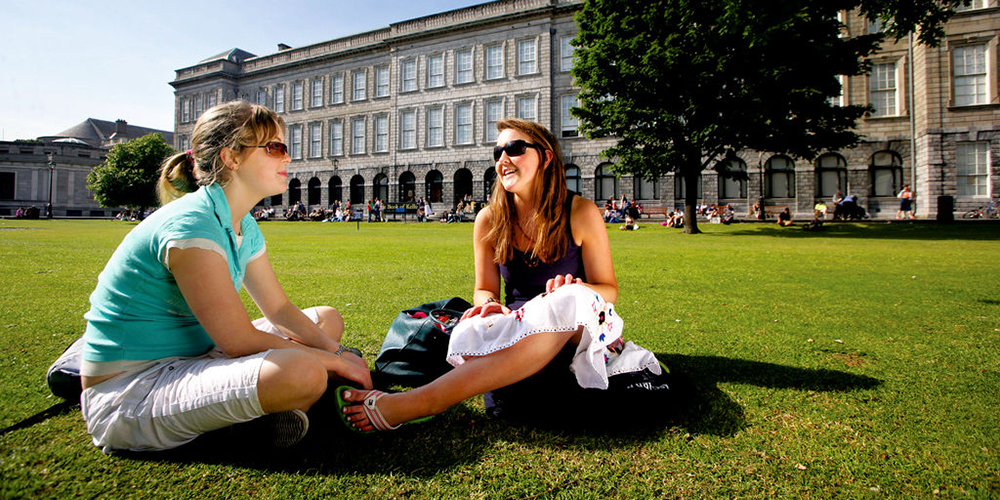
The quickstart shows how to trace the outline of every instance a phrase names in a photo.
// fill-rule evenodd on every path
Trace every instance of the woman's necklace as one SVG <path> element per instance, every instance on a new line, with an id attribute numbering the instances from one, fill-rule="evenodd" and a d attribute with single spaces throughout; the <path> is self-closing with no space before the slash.
<path id="1" fill-rule="evenodd" d="M 540 264 L 540 260 L 534 254 L 532 250 L 534 249 L 534 240 L 525 229 L 518 218 L 515 221 L 523 236 L 529 242 L 526 251 L 522 252 L 522 262 L 528 267 L 536 267 Z"/>

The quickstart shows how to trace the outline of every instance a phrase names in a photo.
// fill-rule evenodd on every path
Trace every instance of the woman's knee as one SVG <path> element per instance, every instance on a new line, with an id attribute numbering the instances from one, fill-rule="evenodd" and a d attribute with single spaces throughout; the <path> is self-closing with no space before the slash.
<path id="1" fill-rule="evenodd" d="M 334 308 L 327 306 L 315 307 L 318 319 L 317 324 L 330 337 L 339 342 L 344 330 L 344 321 L 339 311 Z"/>
<path id="2" fill-rule="evenodd" d="M 306 352 L 296 349 L 281 349 L 270 352 L 262 364 L 258 382 L 258 396 L 265 412 L 270 413 L 298 408 L 307 409 L 320 398 L 327 388 L 328 374 L 322 363 Z"/>

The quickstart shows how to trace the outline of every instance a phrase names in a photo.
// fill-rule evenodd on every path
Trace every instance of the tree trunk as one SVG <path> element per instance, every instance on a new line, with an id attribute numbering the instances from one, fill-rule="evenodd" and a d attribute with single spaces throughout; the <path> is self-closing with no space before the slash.
<path id="1" fill-rule="evenodd" d="M 698 234 L 702 232 L 698 229 L 696 208 L 698 191 L 698 182 L 700 170 L 700 164 L 695 168 L 683 168 L 679 174 L 683 175 L 685 186 L 685 192 L 684 229 L 683 233 L 690 234 Z"/>

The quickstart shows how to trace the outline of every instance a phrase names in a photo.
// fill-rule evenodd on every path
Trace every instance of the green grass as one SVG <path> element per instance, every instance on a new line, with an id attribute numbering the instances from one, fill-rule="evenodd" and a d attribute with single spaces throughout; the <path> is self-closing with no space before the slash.
<path id="1" fill-rule="evenodd" d="M 621 292 L 617 307 L 625 320 L 627 337 L 657 353 L 672 369 L 693 378 L 706 402 L 663 429 L 630 430 L 628 401 L 607 410 L 607 420 L 626 430 L 598 435 L 528 429 L 485 418 L 480 397 L 457 406 L 428 423 L 377 436 L 353 436 L 340 431 L 338 422 L 314 420 L 307 443 L 285 452 L 226 445 L 225 435 L 171 453 L 106 456 L 91 445 L 78 411 L 54 412 L 0 435 L 0 497 L 71 497 L 288 498 L 899 498 L 903 497 L 992 498 L 1000 496 L 1000 308 L 1000 227 L 993 225 L 874 224 L 830 225 L 821 234 L 760 224 L 704 226 L 705 234 L 694 236 L 648 224 L 639 232 L 609 231 Z M 299 306 L 330 304 L 344 313 L 349 341 L 373 357 L 392 318 L 403 308 L 454 295 L 470 298 L 473 279 L 470 224 L 355 224 L 264 223 L 275 271 Z M 83 329 L 87 298 L 104 263 L 131 225 L 105 221 L 0 221 L 0 350 L 0 428 L 14 425 L 57 404 L 43 381 L 46 367 Z"/>

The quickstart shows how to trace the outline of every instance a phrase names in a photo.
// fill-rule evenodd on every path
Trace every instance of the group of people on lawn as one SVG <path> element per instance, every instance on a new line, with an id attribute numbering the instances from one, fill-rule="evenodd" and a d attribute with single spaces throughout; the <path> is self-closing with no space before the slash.
<path id="1" fill-rule="evenodd" d="M 337 309 L 321 305 L 300 309 L 289 300 L 272 269 L 267 246 L 251 212 L 260 200 L 286 191 L 288 162 L 284 120 L 266 107 L 234 100 L 208 109 L 196 123 L 192 136 L 192 149 L 172 156 L 163 165 L 157 191 L 164 205 L 126 236 L 105 267 L 90 298 L 83 349 L 81 410 L 94 444 L 105 450 L 158 450 L 180 446 L 211 430 L 260 419 L 269 423 L 275 446 L 290 446 L 304 437 L 309 426 L 307 411 L 328 391 L 335 391 L 339 418 L 330 423 L 363 432 L 383 431 L 439 413 L 465 399 L 514 384 L 544 369 L 564 350 L 576 350 L 572 371 L 582 387 L 607 388 L 606 362 L 621 351 L 621 321 L 614 311 L 618 288 L 605 223 L 600 209 L 592 202 L 567 191 L 563 156 L 555 136 L 541 124 L 517 119 L 500 120 L 493 156 L 497 178 L 489 205 L 477 214 L 473 230 L 475 277 L 472 304 L 453 331 L 446 359 L 455 367 L 429 384 L 404 392 L 386 393 L 374 389 L 368 363 L 345 344 L 344 322 Z M 264 316 L 251 320 L 238 293 L 245 288 Z M 658 374 L 660 369 L 650 352 L 645 366 Z"/>

